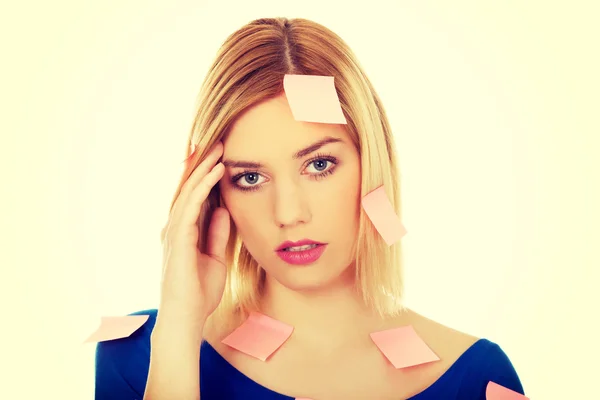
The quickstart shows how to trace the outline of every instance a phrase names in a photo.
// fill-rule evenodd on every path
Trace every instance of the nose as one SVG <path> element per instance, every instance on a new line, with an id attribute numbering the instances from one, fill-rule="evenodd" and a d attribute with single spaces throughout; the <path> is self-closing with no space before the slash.
<path id="1" fill-rule="evenodd" d="M 278 227 L 282 228 L 287 227 L 292 227 L 301 224 L 310 222 L 311 218 L 311 214 L 307 194 L 303 191 L 301 186 L 297 183 L 288 183 L 278 186 L 275 195 L 274 207 L 275 221 Z"/>

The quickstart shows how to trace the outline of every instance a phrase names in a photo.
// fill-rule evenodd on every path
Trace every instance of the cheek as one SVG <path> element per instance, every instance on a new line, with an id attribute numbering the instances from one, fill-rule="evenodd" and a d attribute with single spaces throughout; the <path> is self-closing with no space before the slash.
<path id="1" fill-rule="evenodd" d="M 355 236 L 358 232 L 358 228 L 361 209 L 360 186 L 361 185 L 360 178 L 356 175 L 347 181 L 346 191 L 343 197 L 340 197 L 344 200 L 338 202 L 336 213 L 337 212 L 339 216 L 338 218 L 342 219 L 341 224 L 345 227 L 346 231 L 345 234 Z"/>
<path id="2" fill-rule="evenodd" d="M 233 220 L 237 225 L 242 223 L 243 216 L 247 211 L 247 203 L 243 201 L 243 197 L 244 193 L 241 193 L 237 190 L 232 188 L 229 184 L 225 184 L 221 183 L 219 187 L 222 199 Z"/>
<path id="3" fill-rule="evenodd" d="M 237 228 L 238 232 L 243 228 L 244 224 L 244 217 L 245 213 L 241 206 L 244 204 L 238 200 L 234 190 L 230 188 L 223 184 L 220 184 L 219 188 L 224 205 L 228 211 L 232 220 L 234 224 Z"/>
<path id="4" fill-rule="evenodd" d="M 252 226 L 252 222 L 250 219 L 252 218 L 251 213 L 246 212 L 243 208 L 238 206 L 239 202 L 233 202 L 234 206 L 229 209 L 230 214 L 234 224 L 236 227 L 239 234 L 243 236 L 246 236 L 249 228 Z"/>
<path id="5" fill-rule="evenodd" d="M 345 169 L 326 190 L 329 192 L 328 197 L 333 200 L 334 205 L 329 205 L 330 210 L 334 213 L 340 215 L 345 215 L 347 218 L 356 217 L 357 212 L 361 202 L 360 195 L 360 188 L 361 184 L 360 177 L 360 171 L 357 165 L 352 165 Z"/>
<path id="6" fill-rule="evenodd" d="M 235 194 L 234 195 L 229 196 L 227 206 L 232 220 L 242 240 L 248 245 L 255 241 L 260 241 L 262 236 L 263 236 L 260 230 L 265 224 L 265 214 L 256 208 L 260 206 L 251 201 L 242 198 Z"/>
<path id="7" fill-rule="evenodd" d="M 319 196 L 314 198 L 312 205 L 319 212 L 313 214 L 313 217 L 318 219 L 315 221 L 320 227 L 324 224 L 340 234 L 347 235 L 353 232 L 354 227 L 358 225 L 358 221 L 360 213 L 360 182 L 356 182 L 357 177 L 348 176 L 347 179 L 341 179 L 336 182 L 324 187 L 320 191 Z"/>
<path id="8" fill-rule="evenodd" d="M 357 204 L 354 197 L 351 198 L 349 194 L 343 201 L 339 201 L 330 208 L 330 218 L 335 218 L 335 222 L 331 221 L 338 226 L 337 230 L 343 235 L 349 235 L 354 234 L 359 222 L 359 210 L 360 203 Z"/>

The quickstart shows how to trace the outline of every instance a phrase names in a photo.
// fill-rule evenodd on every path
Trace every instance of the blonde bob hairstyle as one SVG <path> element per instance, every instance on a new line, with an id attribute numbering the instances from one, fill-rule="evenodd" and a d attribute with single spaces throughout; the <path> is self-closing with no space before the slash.
<path id="1" fill-rule="evenodd" d="M 197 102 L 195 115 L 187 146 L 187 157 L 191 156 L 190 165 L 182 177 L 171 206 L 175 203 L 183 185 L 193 170 L 205 157 L 215 143 L 224 139 L 236 118 L 252 106 L 283 93 L 283 79 L 285 74 L 297 74 L 333 76 L 343 112 L 347 120 L 346 130 L 361 155 L 361 197 L 382 185 L 397 214 L 401 217 L 397 155 L 386 113 L 379 98 L 348 45 L 337 34 L 317 23 L 304 19 L 266 18 L 250 22 L 229 36 L 220 49 L 202 85 Z M 400 241 L 388 247 L 362 209 L 360 216 L 358 236 L 354 246 L 356 266 L 356 288 L 366 304 L 382 316 L 396 315 L 403 310 L 402 255 Z M 227 323 L 234 316 L 244 318 L 252 311 L 259 311 L 260 296 L 266 274 L 247 250 L 241 240 L 232 221 L 226 261 L 228 268 L 226 287 L 220 304 L 210 319 L 219 318 L 219 324 Z M 219 206 L 225 207 L 217 184 L 203 205 L 198 222 L 200 251 L 206 251 L 206 234 L 212 211 Z"/>

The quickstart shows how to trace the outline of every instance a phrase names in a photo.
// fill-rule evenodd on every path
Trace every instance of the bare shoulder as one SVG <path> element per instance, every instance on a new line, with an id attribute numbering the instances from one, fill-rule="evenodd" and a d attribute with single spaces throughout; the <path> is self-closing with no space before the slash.
<path id="1" fill-rule="evenodd" d="M 423 340 L 442 360 L 446 360 L 448 363 L 452 363 L 458 359 L 463 353 L 479 340 L 479 338 L 468 333 L 457 330 L 426 317 L 412 310 L 407 310 L 406 316 L 402 318 L 409 323 Z"/>

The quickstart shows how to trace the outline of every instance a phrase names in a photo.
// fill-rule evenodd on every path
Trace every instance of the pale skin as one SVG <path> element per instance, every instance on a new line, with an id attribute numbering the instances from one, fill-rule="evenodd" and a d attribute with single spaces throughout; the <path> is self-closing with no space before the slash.
<path id="1" fill-rule="evenodd" d="M 477 338 L 451 329 L 409 310 L 394 318 L 382 318 L 365 306 L 353 289 L 353 262 L 351 248 L 356 237 L 360 207 L 360 157 L 343 126 L 300 122 L 294 119 L 283 95 L 253 107 L 238 118 L 225 139 L 212 152 L 200 173 L 194 172 L 196 189 L 196 198 L 180 208 L 192 210 L 205 199 L 211 186 L 218 183 L 226 207 L 213 215 L 213 225 L 222 228 L 220 233 L 211 225 L 213 241 L 208 258 L 211 267 L 196 275 L 185 291 L 165 290 L 183 284 L 184 279 L 163 283 L 161 309 L 153 337 L 153 347 L 165 342 L 165 351 L 153 348 L 146 399 L 160 400 L 176 393 L 159 393 L 160 382 L 178 379 L 185 389 L 177 394 L 197 399 L 197 358 L 185 354 L 196 349 L 203 337 L 234 367 L 261 385 L 288 396 L 307 397 L 317 400 L 356 399 L 406 399 L 424 390 L 445 372 L 451 365 Z M 266 288 L 261 304 L 261 312 L 294 327 L 293 334 L 266 363 L 222 344 L 221 340 L 230 333 L 217 327 L 205 328 L 206 317 L 213 311 L 222 289 L 222 276 L 217 263 L 224 255 L 223 230 L 228 218 L 232 219 L 248 250 L 266 272 Z M 442 361 L 397 370 L 389 363 L 370 339 L 369 333 L 411 324 Z M 304 238 L 327 243 L 327 248 L 319 260 L 308 266 L 292 266 L 280 259 L 274 251 L 284 240 L 296 241 Z M 183 318 L 185 332 L 203 332 L 181 346 L 178 358 L 166 350 L 166 343 L 178 335 L 172 325 Z M 167 365 L 189 366 L 188 378 L 174 377 Z M 327 138 L 334 140 L 295 158 L 299 151 Z M 165 262 L 165 270 L 184 269 L 184 262 Z M 248 161 L 261 163 L 260 168 L 242 168 L 235 162 Z M 194 235 L 183 246 L 179 240 L 172 248 L 189 249 Z M 194 300 L 184 302 L 182 293 L 188 293 Z M 204 266 L 195 259 L 187 265 Z M 239 187 L 256 189 L 245 192 Z M 168 231 L 177 231 L 172 223 Z M 195 287 L 200 288 L 200 294 L 193 292 Z"/>
<path id="2" fill-rule="evenodd" d="M 206 332 L 207 340 L 234 366 L 255 381 L 280 393 L 300 395 L 316 399 L 387 398 L 396 400 L 413 395 L 430 385 L 477 338 L 454 331 L 410 311 L 394 319 L 385 320 L 364 306 L 351 287 L 353 282 L 351 246 L 356 236 L 360 209 L 360 158 L 342 125 L 306 123 L 294 120 L 285 97 L 281 96 L 254 107 L 239 118 L 224 142 L 223 161 L 255 160 L 265 165 L 261 169 L 227 167 L 220 188 L 224 201 L 247 248 L 267 273 L 263 312 L 294 327 L 293 335 L 266 363 L 248 356 L 220 343 L 225 332 Z M 387 363 L 369 337 L 370 332 L 412 324 L 443 361 L 407 370 L 397 370 Z M 306 238 L 328 243 L 328 248 L 317 262 L 309 266 L 291 266 L 278 258 L 273 249 L 284 240 L 296 240 Z M 342 141 L 327 144 L 300 159 L 293 159 L 293 154 L 326 137 L 331 137 Z M 237 185 L 259 189 L 248 192 L 237 190 L 229 178 L 248 171 L 255 172 L 238 180 Z M 326 171 L 333 171 L 317 180 L 313 178 Z"/>

